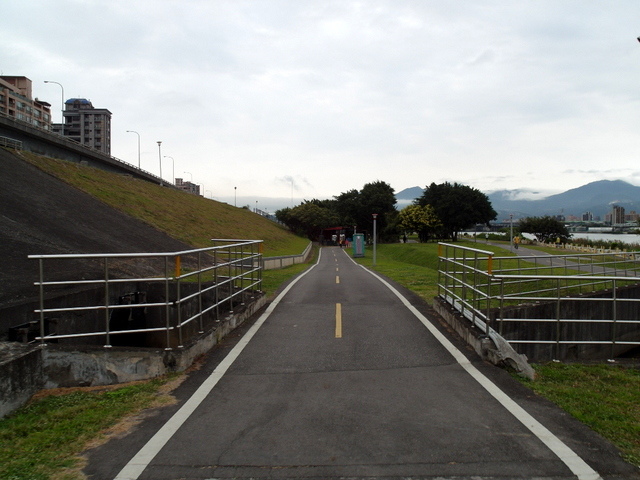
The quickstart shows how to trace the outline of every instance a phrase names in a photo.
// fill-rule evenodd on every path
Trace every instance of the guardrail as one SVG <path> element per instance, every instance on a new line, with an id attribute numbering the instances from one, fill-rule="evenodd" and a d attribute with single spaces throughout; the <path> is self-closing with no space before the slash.
<path id="1" fill-rule="evenodd" d="M 491 330 L 498 331 L 511 345 L 552 345 L 557 359 L 561 354 L 561 347 L 609 345 L 611 358 L 624 347 L 640 346 L 640 320 L 637 315 L 640 292 L 640 253 L 556 255 L 513 257 L 498 257 L 489 251 L 442 243 L 439 246 L 439 264 L 438 296 L 465 317 L 485 335 Z"/>
<path id="2" fill-rule="evenodd" d="M 20 150 L 22 149 L 22 142 L 17 140 L 2 136 L 0 136 L 0 147 L 5 147 Z"/>
<path id="3" fill-rule="evenodd" d="M 35 310 L 39 317 L 40 334 L 36 339 L 43 343 L 65 339 L 75 339 L 85 337 L 104 337 L 104 347 L 112 347 L 112 337 L 116 335 L 165 332 L 165 350 L 184 346 L 184 327 L 191 326 L 190 331 L 204 332 L 205 319 L 212 317 L 219 322 L 221 306 L 226 305 L 233 314 L 234 304 L 243 304 L 246 295 L 260 294 L 262 281 L 261 240 L 214 239 L 212 247 L 177 252 L 153 253 L 35 255 L 28 256 L 39 262 L 39 279 L 35 284 L 39 289 L 39 308 Z M 91 296 L 100 300 L 81 305 L 46 306 L 49 297 L 58 290 L 71 291 L 90 287 L 97 288 Z M 53 261 L 52 271 L 84 271 L 89 278 L 67 278 L 45 279 L 46 266 Z M 53 317 L 62 318 L 68 319 L 60 321 L 66 331 L 46 332 L 48 321 Z M 150 319 L 152 324 L 140 327 L 135 321 L 136 317 Z M 153 299 L 148 300 L 143 288 L 154 290 Z M 115 328 L 114 322 L 119 319 L 119 327 Z M 82 269 L 74 268 L 79 261 Z M 80 316 L 84 321 L 76 320 Z"/>

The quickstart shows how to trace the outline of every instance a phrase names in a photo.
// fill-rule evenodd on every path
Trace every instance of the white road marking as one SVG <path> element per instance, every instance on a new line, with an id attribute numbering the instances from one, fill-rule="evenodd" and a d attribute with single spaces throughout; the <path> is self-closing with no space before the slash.
<path id="1" fill-rule="evenodd" d="M 164 446 L 207 396 L 227 371 L 259 329 L 271 314 L 281 300 L 286 294 L 299 280 L 313 269 L 320 261 L 322 249 L 320 249 L 316 264 L 298 276 L 282 291 L 212 373 L 176 413 L 171 417 L 127 464 L 118 474 L 114 480 L 137 480 L 144 470 Z"/>
<path id="2" fill-rule="evenodd" d="M 468 359 L 423 315 L 399 292 L 385 280 L 372 271 L 354 261 L 358 265 L 375 277 L 397 296 L 400 300 L 426 327 L 430 332 L 449 352 L 464 369 L 491 395 L 500 403 L 541 441 L 577 476 L 578 480 L 602 480 L 601 476 L 570 448 L 533 417 L 470 363 Z"/>

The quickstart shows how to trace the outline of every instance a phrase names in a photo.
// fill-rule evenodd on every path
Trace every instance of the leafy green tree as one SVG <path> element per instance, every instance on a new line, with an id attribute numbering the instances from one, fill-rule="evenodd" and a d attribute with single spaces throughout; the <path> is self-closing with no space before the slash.
<path id="1" fill-rule="evenodd" d="M 361 191 L 353 189 L 339 195 L 332 200 L 316 200 L 306 201 L 297 207 L 281 209 L 276 212 L 276 218 L 296 233 L 307 236 L 312 239 L 316 239 L 322 229 L 330 227 L 341 226 L 348 227 L 356 225 L 360 231 L 366 230 L 372 233 L 373 227 L 373 219 L 372 214 L 377 213 L 377 229 L 381 240 L 385 240 L 398 237 L 395 228 L 395 219 L 397 215 L 395 194 L 393 188 L 387 183 L 379 181 L 364 185 Z"/>
<path id="2" fill-rule="evenodd" d="M 348 225 L 357 225 L 358 223 L 359 213 L 361 209 L 361 202 L 360 193 L 357 189 L 352 189 L 335 197 L 335 210 L 339 217 L 341 223 Z"/>
<path id="3" fill-rule="evenodd" d="M 416 200 L 416 205 L 431 205 L 442 224 L 444 234 L 456 242 L 458 232 L 478 224 L 487 224 L 496 218 L 497 214 L 493 208 L 489 199 L 485 194 L 474 188 L 462 184 L 446 182 L 442 184 L 433 183 L 426 188 L 422 196 Z"/>
<path id="4" fill-rule="evenodd" d="M 406 232 L 417 232 L 421 242 L 426 242 L 442 225 L 433 208 L 429 205 L 422 206 L 414 204 L 406 207 L 399 212 L 399 228 Z"/>
<path id="5" fill-rule="evenodd" d="M 561 243 L 565 243 L 569 239 L 571 235 L 565 225 L 554 217 L 548 216 L 541 217 L 528 217 L 520 220 L 518 227 L 520 232 L 533 234 L 539 242 L 556 242 L 559 238 Z"/>
<path id="6" fill-rule="evenodd" d="M 312 201 L 307 201 L 293 208 L 287 208 L 276 211 L 276 218 L 283 223 L 296 234 L 305 236 L 311 240 L 317 240 L 323 228 L 334 226 L 338 223 L 338 218 L 336 214 L 328 208 L 320 206 Z"/>
<path id="7" fill-rule="evenodd" d="M 395 218 L 398 213 L 395 207 L 396 201 L 394 189 L 388 184 L 382 181 L 376 181 L 376 182 L 365 184 L 359 194 L 359 209 L 358 213 L 357 224 L 370 229 L 373 231 L 373 219 L 372 214 L 376 213 L 378 214 L 376 222 L 377 230 L 381 241 L 389 241 L 397 238 L 397 233 L 393 227 Z"/>

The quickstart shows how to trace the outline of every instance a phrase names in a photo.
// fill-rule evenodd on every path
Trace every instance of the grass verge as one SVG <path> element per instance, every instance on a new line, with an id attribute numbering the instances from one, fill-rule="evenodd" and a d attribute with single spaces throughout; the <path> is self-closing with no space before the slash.
<path id="1" fill-rule="evenodd" d="M 84 478 L 78 469 L 82 460 L 77 456 L 89 443 L 106 436 L 106 431 L 124 418 L 147 408 L 167 404 L 174 400 L 163 389 L 177 378 L 173 375 L 144 382 L 138 382 L 114 388 L 64 389 L 60 392 L 44 392 L 38 395 L 28 404 L 0 421 L 0 477 L 4 480 L 74 480 Z"/>
<path id="2" fill-rule="evenodd" d="M 621 451 L 626 461 L 640 468 L 640 370 L 612 365 L 592 365 L 551 363 L 543 365 L 534 365 L 537 380 L 531 381 L 516 377 L 535 392 L 552 401 L 577 419 L 586 424 L 617 446 Z"/>

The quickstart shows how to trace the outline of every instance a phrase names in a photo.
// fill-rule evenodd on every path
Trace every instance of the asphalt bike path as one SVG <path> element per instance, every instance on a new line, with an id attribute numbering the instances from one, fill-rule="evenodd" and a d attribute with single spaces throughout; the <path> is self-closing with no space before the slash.
<path id="1" fill-rule="evenodd" d="M 321 248 L 318 263 L 290 283 L 234 344 L 214 350 L 205 366 L 189 378 L 177 393 L 179 403 L 144 421 L 128 435 L 112 441 L 90 453 L 85 473 L 92 479 L 142 480 L 250 478 L 319 478 L 508 479 L 640 479 L 637 470 L 620 460 L 611 445 L 546 401 L 537 398 L 505 372 L 480 360 L 436 323 L 410 294 L 357 264 L 339 247 Z"/>

